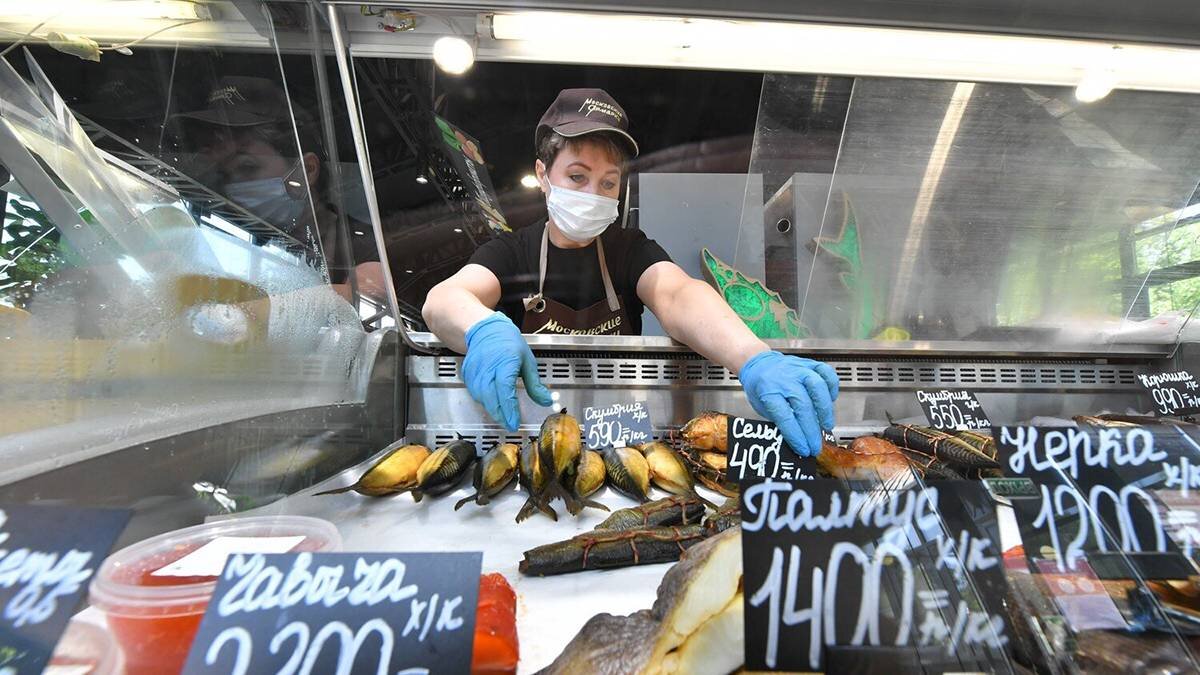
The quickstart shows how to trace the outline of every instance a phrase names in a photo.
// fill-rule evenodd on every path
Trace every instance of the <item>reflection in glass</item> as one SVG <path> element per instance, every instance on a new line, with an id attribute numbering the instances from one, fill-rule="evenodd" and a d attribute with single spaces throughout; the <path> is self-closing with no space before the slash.
<path id="1" fill-rule="evenodd" d="M 1034 344 L 1093 343 L 1133 336 L 1142 341 L 1174 341 L 1175 331 L 1154 332 L 1131 322 L 1166 311 L 1190 308 L 1194 301 L 1177 283 L 1195 276 L 1178 266 L 1193 259 L 1176 227 L 1195 218 L 1187 209 L 1200 177 L 1200 113 L 1189 96 L 1120 90 L 1094 104 L 1080 104 L 1067 89 L 1000 84 L 856 79 L 834 167 L 809 168 L 777 160 L 805 138 L 803 129 L 781 112 L 812 97 L 797 91 L 804 76 L 768 75 L 765 84 L 751 173 L 764 172 L 764 184 L 785 186 L 767 204 L 780 204 L 794 216 L 796 275 L 786 265 L 768 266 L 766 282 L 787 297 L 794 287 L 802 320 L 818 338 L 1004 340 Z"/>
<path id="2" fill-rule="evenodd" d="M 367 339 L 354 298 L 382 298 L 372 229 L 349 212 L 358 200 L 333 166 L 320 117 L 286 92 L 314 92 L 309 57 L 289 57 L 293 72 L 284 74 L 279 54 L 140 49 L 125 60 L 105 60 L 83 79 L 74 57 L 35 47 L 28 57 L 13 51 L 0 67 L 0 159 L 5 215 L 0 241 L 0 444 L 9 454 L 5 483 L 39 471 L 37 462 L 72 454 L 76 458 L 171 434 L 278 411 L 360 400 L 365 393 L 352 385 Z"/>

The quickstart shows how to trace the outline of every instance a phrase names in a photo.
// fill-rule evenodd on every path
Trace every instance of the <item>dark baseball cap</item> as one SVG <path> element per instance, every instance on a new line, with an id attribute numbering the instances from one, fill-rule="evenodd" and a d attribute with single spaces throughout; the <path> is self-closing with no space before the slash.
<path id="1" fill-rule="evenodd" d="M 107 76 L 85 80 L 85 90 L 79 101 L 71 106 L 75 111 L 87 117 L 102 121 L 117 120 L 144 120 L 154 118 L 161 120 L 163 113 L 163 92 L 156 79 L 147 72 L 135 70 L 104 71 Z"/>
<path id="2" fill-rule="evenodd" d="M 283 121 L 291 118 L 287 97 L 281 87 L 275 82 L 266 78 L 242 76 L 227 76 L 220 79 L 208 95 L 205 107 L 199 110 L 177 114 L 171 117 L 178 119 L 191 120 L 229 127 L 249 127 Z"/>
<path id="3" fill-rule="evenodd" d="M 570 139 L 592 133 L 603 132 L 615 134 L 627 145 L 631 157 L 636 157 L 639 152 L 638 145 L 628 131 L 628 118 L 623 108 L 604 90 L 593 88 L 562 89 L 540 120 L 535 131 L 535 148 L 540 145 L 543 138 L 552 131 Z"/>

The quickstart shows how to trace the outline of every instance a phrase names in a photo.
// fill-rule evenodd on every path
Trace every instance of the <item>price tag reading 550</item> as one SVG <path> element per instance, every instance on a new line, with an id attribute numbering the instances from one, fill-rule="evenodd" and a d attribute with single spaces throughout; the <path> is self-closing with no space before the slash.
<path id="1" fill-rule="evenodd" d="M 975 395 L 968 390 L 916 390 L 916 396 L 932 428 L 943 430 L 982 429 L 990 428 L 992 424 Z"/>
<path id="2" fill-rule="evenodd" d="M 608 447 L 622 447 L 638 445 L 652 441 L 652 432 L 650 419 L 643 403 L 636 402 L 628 404 L 614 404 L 606 406 L 585 408 L 584 415 L 585 436 L 588 448 L 593 449 Z"/>

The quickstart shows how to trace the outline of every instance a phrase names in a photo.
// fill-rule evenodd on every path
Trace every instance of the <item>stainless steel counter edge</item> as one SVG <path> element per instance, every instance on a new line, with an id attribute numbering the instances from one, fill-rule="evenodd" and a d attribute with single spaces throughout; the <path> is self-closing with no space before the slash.
<path id="1" fill-rule="evenodd" d="M 893 356 L 987 355 L 997 357 L 1088 358 L 1122 357 L 1155 358 L 1169 357 L 1174 351 L 1176 345 L 1142 343 L 1048 344 L 1008 342 L 931 340 L 927 341 L 890 341 L 822 339 L 788 340 L 764 340 L 771 348 L 788 353 Z M 526 342 L 536 351 L 670 352 L 691 353 L 691 349 L 666 336 L 585 336 L 525 335 Z M 431 349 L 449 349 L 436 336 L 428 332 L 414 332 L 409 334 L 416 344 Z"/>

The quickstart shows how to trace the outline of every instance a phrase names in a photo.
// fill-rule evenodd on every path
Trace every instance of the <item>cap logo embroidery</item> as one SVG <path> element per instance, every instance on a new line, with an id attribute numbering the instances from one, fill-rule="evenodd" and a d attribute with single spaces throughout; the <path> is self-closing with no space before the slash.
<path id="1" fill-rule="evenodd" d="M 219 101 L 223 101 L 228 104 L 233 104 L 238 101 L 246 102 L 246 99 L 240 92 L 236 86 L 227 86 L 215 90 L 211 93 L 208 99 L 209 104 Z"/>
<path id="2" fill-rule="evenodd" d="M 610 104 L 588 97 L 583 102 L 577 112 L 582 112 L 586 109 L 585 117 L 590 116 L 594 112 L 603 113 L 615 118 L 619 124 L 622 115 L 615 107 Z"/>

